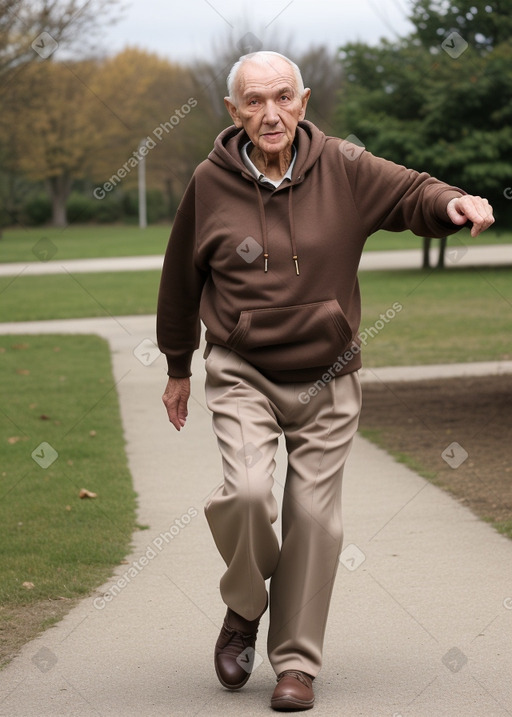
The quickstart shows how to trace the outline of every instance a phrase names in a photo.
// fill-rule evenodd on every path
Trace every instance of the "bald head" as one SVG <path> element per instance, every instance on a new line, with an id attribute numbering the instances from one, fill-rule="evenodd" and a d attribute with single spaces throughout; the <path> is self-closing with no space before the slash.
<path id="1" fill-rule="evenodd" d="M 271 51 L 260 51 L 242 56 L 232 67 L 227 79 L 228 98 L 233 104 L 237 106 L 245 88 L 246 83 L 245 76 L 245 70 L 254 70 L 251 74 L 255 74 L 271 77 L 277 75 L 288 75 L 293 83 L 298 94 L 301 99 L 305 91 L 303 81 L 299 67 L 291 60 L 285 56 L 279 53 Z"/>

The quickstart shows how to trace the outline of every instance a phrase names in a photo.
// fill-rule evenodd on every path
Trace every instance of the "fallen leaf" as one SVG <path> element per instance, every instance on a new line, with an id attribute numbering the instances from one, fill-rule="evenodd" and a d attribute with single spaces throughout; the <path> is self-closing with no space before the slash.
<path id="1" fill-rule="evenodd" d="M 19 436 L 11 436 L 13 437 L 9 437 L 7 440 L 9 444 L 15 444 L 21 440 L 23 439 Z"/>
<path id="2" fill-rule="evenodd" d="M 93 430 L 89 431 L 90 438 L 91 437 L 95 437 L 97 435 L 95 430 Z"/>
<path id="3" fill-rule="evenodd" d="M 29 344 L 25 343 L 18 343 L 20 344 L 16 344 L 12 345 L 12 349 L 19 350 L 25 350 L 29 348 Z"/>
<path id="4" fill-rule="evenodd" d="M 45 414 L 41 414 L 40 416 L 40 420 L 50 420 L 50 418 L 49 416 Z"/>
<path id="5" fill-rule="evenodd" d="M 30 374 L 30 370 L 26 369 L 17 369 L 16 373 L 20 375 L 28 375 Z"/>
<path id="6" fill-rule="evenodd" d="M 73 508 L 69 505 L 66 505 L 65 508 L 66 511 L 71 511 L 72 509 Z"/>
<path id="7" fill-rule="evenodd" d="M 81 489 L 79 495 L 80 499 L 89 498 L 96 498 L 97 494 L 86 489 Z"/>
<path id="8" fill-rule="evenodd" d="M 33 583 L 28 581 L 26 581 L 22 583 L 22 586 L 28 590 L 32 589 L 35 587 Z"/>

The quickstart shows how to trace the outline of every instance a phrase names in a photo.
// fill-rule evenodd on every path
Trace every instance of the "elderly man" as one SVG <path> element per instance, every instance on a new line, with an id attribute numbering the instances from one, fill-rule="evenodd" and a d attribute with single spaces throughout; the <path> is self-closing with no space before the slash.
<path id="1" fill-rule="evenodd" d="M 157 324 L 159 347 L 168 359 L 168 382 L 163 398 L 170 420 L 178 432 L 186 423 L 191 358 L 200 338 L 200 318 L 206 327 L 206 396 L 223 461 L 224 481 L 204 507 L 213 538 L 227 566 L 219 588 L 228 610 L 214 652 L 215 669 L 222 686 L 232 690 L 242 687 L 250 677 L 259 620 L 269 605 L 268 657 L 278 679 L 270 703 L 275 710 L 306 710 L 314 705 L 313 681 L 321 668 L 324 633 L 342 541 L 341 490 L 343 469 L 360 414 L 360 300 L 357 271 L 365 239 L 379 229 L 398 231 L 409 229 L 420 236 L 443 237 L 471 221 L 473 237 L 494 222 L 488 202 L 420 173 L 381 159 L 343 140 L 327 136 L 304 118 L 310 90 L 304 88 L 299 68 L 286 57 L 267 51 L 243 56 L 231 70 L 225 104 L 234 124 L 218 135 L 212 153 L 197 168 L 178 209 L 165 258 L 159 297 Z M 275 454 L 280 434 L 285 438 L 288 462 L 283 498 L 281 543 L 273 527 L 279 510 L 272 492 Z"/>

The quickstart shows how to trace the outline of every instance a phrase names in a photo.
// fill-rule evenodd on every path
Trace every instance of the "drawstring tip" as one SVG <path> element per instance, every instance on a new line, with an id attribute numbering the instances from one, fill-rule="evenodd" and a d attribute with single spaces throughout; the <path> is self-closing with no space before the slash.
<path id="1" fill-rule="evenodd" d="M 297 276 L 300 275 L 298 260 L 298 258 L 297 256 L 293 256 L 293 259 L 295 264 L 296 274 Z"/>
<path id="2" fill-rule="evenodd" d="M 264 272 L 267 273 L 268 271 L 268 254 L 264 254 Z"/>

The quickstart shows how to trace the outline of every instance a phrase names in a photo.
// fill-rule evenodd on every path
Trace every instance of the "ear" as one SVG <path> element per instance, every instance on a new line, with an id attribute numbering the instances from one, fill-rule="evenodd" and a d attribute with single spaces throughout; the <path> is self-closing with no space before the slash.
<path id="1" fill-rule="evenodd" d="M 303 120 L 305 116 L 306 112 L 306 107 L 311 94 L 311 90 L 310 88 L 306 88 L 304 92 L 304 94 L 302 98 L 302 106 L 301 111 L 299 116 L 299 120 Z"/>
<path id="2" fill-rule="evenodd" d="M 225 105 L 233 121 L 234 125 L 238 128 L 242 127 L 242 122 L 239 115 L 238 109 L 228 97 L 225 97 L 224 100 Z"/>

